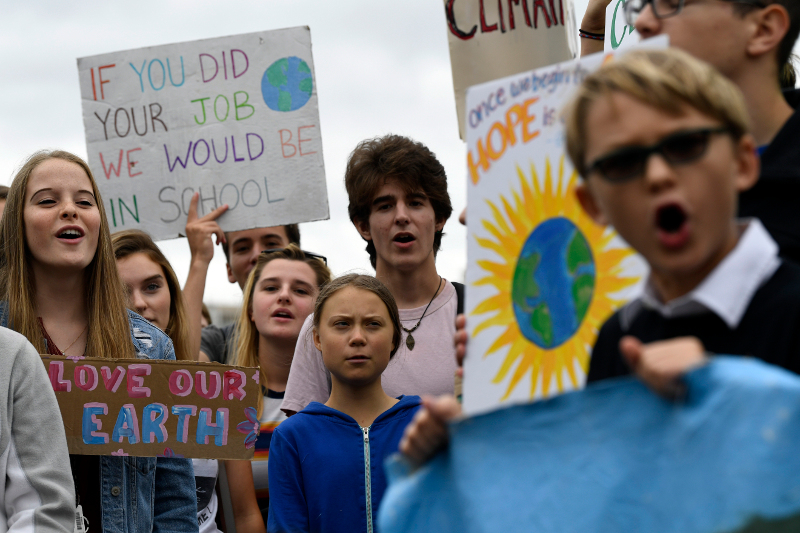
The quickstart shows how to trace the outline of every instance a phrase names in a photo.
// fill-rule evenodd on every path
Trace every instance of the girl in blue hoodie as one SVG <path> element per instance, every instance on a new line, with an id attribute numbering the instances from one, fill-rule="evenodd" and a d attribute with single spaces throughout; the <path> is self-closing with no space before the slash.
<path id="1" fill-rule="evenodd" d="M 373 533 L 376 529 L 373 519 L 386 487 L 383 465 L 385 458 L 396 451 L 404 429 L 419 407 L 419 396 L 389 397 L 382 389 L 380 376 L 399 346 L 401 329 L 396 303 L 387 288 L 374 277 L 352 274 L 337 278 L 322 289 L 315 305 L 313 339 L 331 375 L 331 396 L 325 404 L 314 402 L 276 428 L 271 441 L 269 487 L 271 498 L 267 530 L 271 533 L 327 532 L 358 532 Z"/>

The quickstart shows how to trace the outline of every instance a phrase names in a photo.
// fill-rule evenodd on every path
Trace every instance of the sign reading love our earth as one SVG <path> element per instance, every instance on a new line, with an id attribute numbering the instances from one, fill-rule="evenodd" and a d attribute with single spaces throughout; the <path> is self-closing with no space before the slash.
<path id="1" fill-rule="evenodd" d="M 192 194 L 199 193 L 198 212 L 201 216 L 226 203 L 230 208 L 218 221 L 225 232 L 329 218 L 311 40 L 308 27 L 298 27 L 110 53 L 77 59 L 88 159 L 100 189 L 112 232 L 130 228 L 144 229 L 156 239 L 174 238 L 183 233 Z"/>
<path id="2" fill-rule="evenodd" d="M 251 459 L 260 429 L 255 409 L 262 400 L 258 369 L 201 362 L 42 356 L 63 418 L 69 453 L 85 455 L 149 456 L 221 459 Z"/>

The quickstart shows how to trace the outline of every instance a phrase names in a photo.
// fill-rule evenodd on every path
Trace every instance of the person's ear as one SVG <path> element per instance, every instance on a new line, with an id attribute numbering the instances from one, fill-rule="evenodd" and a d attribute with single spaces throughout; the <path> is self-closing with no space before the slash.
<path id="1" fill-rule="evenodd" d="M 370 229 L 368 221 L 363 221 L 354 218 L 352 221 L 357 230 L 362 237 L 364 239 L 368 241 L 372 240 L 371 235 Z"/>
<path id="2" fill-rule="evenodd" d="M 314 344 L 317 349 L 321 352 L 321 344 L 320 339 L 317 328 L 315 326 L 312 331 L 312 335 Z"/>
<path id="3" fill-rule="evenodd" d="M 791 21 L 790 16 L 786 8 L 778 3 L 773 3 L 753 13 L 753 23 L 752 30 L 746 49 L 748 54 L 752 56 L 759 56 L 778 50 L 785 36 L 790 29 Z"/>
<path id="4" fill-rule="evenodd" d="M 734 170 L 736 175 L 735 184 L 737 192 L 746 191 L 755 185 L 759 178 L 760 172 L 760 158 L 757 154 L 757 148 L 755 140 L 751 134 L 746 134 L 734 145 L 735 153 Z"/>
<path id="5" fill-rule="evenodd" d="M 227 275 L 230 283 L 237 283 L 237 280 L 234 275 L 229 262 L 226 262 L 226 265 Z"/>
<path id="6" fill-rule="evenodd" d="M 577 184 L 575 191 L 578 200 L 584 212 L 598 224 L 602 226 L 606 226 L 610 223 L 607 218 L 603 213 L 599 206 L 589 185 L 586 180 L 584 180 Z"/>
<path id="7" fill-rule="evenodd" d="M 437 220 L 435 227 L 435 231 L 439 232 L 443 231 L 443 229 L 447 221 L 447 219 L 440 219 L 442 220 Z"/>

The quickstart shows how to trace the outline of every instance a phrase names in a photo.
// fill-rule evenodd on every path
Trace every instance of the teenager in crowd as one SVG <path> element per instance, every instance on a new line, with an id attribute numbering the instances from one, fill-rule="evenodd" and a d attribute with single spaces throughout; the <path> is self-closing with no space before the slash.
<path id="1" fill-rule="evenodd" d="M 386 486 L 383 464 L 386 458 L 395 452 L 404 429 L 419 407 L 419 396 L 392 397 L 383 392 L 380 377 L 401 344 L 402 332 L 397 307 L 391 294 L 384 285 L 371 276 L 352 274 L 338 278 L 323 288 L 315 306 L 313 339 L 332 378 L 331 394 L 325 405 L 314 402 L 278 427 L 273 435 L 271 450 L 271 501 L 268 528 L 271 533 L 333 532 L 374 531 L 378 509 Z"/>
<path id="2" fill-rule="evenodd" d="M 441 243 L 443 228 L 452 211 L 444 168 L 428 148 L 405 137 L 394 134 L 361 142 L 350 155 L 345 175 L 345 184 L 349 198 L 349 215 L 358 232 L 367 243 L 367 251 L 378 278 L 390 291 L 398 304 L 403 335 L 397 354 L 382 376 L 383 389 L 392 397 L 408 394 L 453 394 L 456 366 L 452 341 L 459 298 L 455 286 L 440 276 L 436 268 L 435 257 Z M 312 319 L 308 318 L 301 331 L 282 409 L 288 413 L 298 412 L 312 401 L 323 403 L 330 397 L 331 373 L 324 366 L 320 352 L 311 341 Z"/>
<path id="3" fill-rule="evenodd" d="M 168 261 L 149 235 L 139 230 L 126 230 L 112 234 L 112 244 L 122 280 L 127 289 L 131 307 L 150 322 L 168 334 L 174 343 L 177 360 L 191 360 L 191 354 L 197 354 L 201 327 L 192 328 L 188 322 L 189 312 L 176 276 Z M 211 459 L 192 459 L 197 495 L 197 520 L 201 533 L 217 533 L 216 518 L 218 504 L 215 488 L 218 472 L 218 461 Z"/>
<path id="4" fill-rule="evenodd" d="M 262 252 L 250 274 L 244 292 L 244 300 L 236 331 L 237 342 L 236 365 L 260 368 L 260 381 L 263 393 L 263 400 L 256 413 L 261 433 L 254 442 L 255 452 L 253 461 L 227 461 L 226 466 L 236 521 L 237 531 L 264 531 L 270 502 L 267 466 L 273 430 L 286 418 L 280 409 L 300 330 L 306 318 L 312 311 L 320 287 L 329 282 L 331 275 L 324 258 L 301 250 L 291 243 L 286 249 Z"/>
<path id="5" fill-rule="evenodd" d="M 191 201 L 186 228 L 186 233 L 192 252 L 193 261 L 184 291 L 190 306 L 194 308 L 195 299 L 200 306 L 203 297 L 208 266 L 214 253 L 214 245 L 211 237 L 215 235 L 225 254 L 228 279 L 230 283 L 237 283 L 243 291 L 248 277 L 262 250 L 286 247 L 291 243 L 300 245 L 300 233 L 298 224 L 260 228 L 224 233 L 216 221 L 227 209 L 227 205 L 223 205 L 201 218 L 197 217 L 197 208 L 199 193 L 195 193 Z M 202 329 L 199 360 L 232 364 L 235 357 L 233 353 L 236 343 L 234 334 L 235 323 L 223 326 L 211 325 Z"/>
<path id="6" fill-rule="evenodd" d="M 31 156 L 17 174 L 10 188 L 6 212 L 0 225 L 0 239 L 3 253 L 0 268 L 0 299 L 3 303 L 0 324 L 22 333 L 39 352 L 58 355 L 124 358 L 175 359 L 171 340 L 140 316 L 126 309 L 125 291 L 115 263 L 107 221 L 102 201 L 88 165 L 78 157 L 63 151 L 41 151 Z M 108 532 L 165 531 L 197 531 L 195 490 L 191 462 L 183 459 L 101 456 L 71 456 L 77 503 L 88 520 L 89 527 Z"/>
<path id="7" fill-rule="evenodd" d="M 743 93 L 761 160 L 760 178 L 758 183 L 739 197 L 739 216 L 759 218 L 779 245 L 782 256 L 800 263 L 800 220 L 796 206 L 800 195 L 800 152 L 796 148 L 800 132 L 800 114 L 794 111 L 800 103 L 800 93 L 796 90 L 782 92 L 781 77 L 800 32 L 800 3 L 795 0 L 626 0 L 624 7 L 629 24 L 634 25 L 644 39 L 663 34 L 669 35 L 671 45 L 709 63 L 736 84 Z M 603 33 L 606 8 L 610 0 L 590 0 L 581 29 Z M 583 54 L 602 48 L 602 41 L 582 38 Z"/>

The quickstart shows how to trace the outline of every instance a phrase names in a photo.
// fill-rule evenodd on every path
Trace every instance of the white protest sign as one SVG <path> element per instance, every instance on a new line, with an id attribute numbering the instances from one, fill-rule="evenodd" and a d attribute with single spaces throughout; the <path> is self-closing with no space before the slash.
<path id="1" fill-rule="evenodd" d="M 112 231 L 134 227 L 147 231 L 156 239 L 174 238 L 183 232 L 193 192 L 200 192 L 199 211 L 200 216 L 225 203 L 231 207 L 218 221 L 225 231 L 286 224 L 329 218 L 317 97 L 309 28 L 299 27 L 117 52 L 77 59 L 89 163 L 100 188 Z"/>
<path id="2" fill-rule="evenodd" d="M 467 128 L 468 196 L 468 262 L 466 278 L 466 302 L 467 328 L 470 338 L 464 366 L 463 408 L 470 415 L 517 403 L 548 397 L 584 387 L 592 347 L 603 321 L 640 290 L 647 266 L 611 229 L 596 225 L 582 210 L 574 193 L 579 178 L 565 152 L 562 109 L 583 79 L 605 61 L 614 59 L 610 54 L 601 53 L 471 87 L 467 92 L 467 111 L 477 118 Z M 647 47 L 666 48 L 666 39 L 649 40 Z"/>
<path id="3" fill-rule="evenodd" d="M 511 74 L 525 71 L 575 57 L 578 47 L 572 0 L 515 0 L 493 2 L 488 0 L 444 0 L 444 4 L 448 28 L 448 37 L 460 136 L 465 139 L 465 122 L 471 118 L 465 115 L 465 92 L 468 87 Z"/>
<path id="4" fill-rule="evenodd" d="M 627 24 L 624 13 L 624 8 L 625 0 L 612 0 L 606 9 L 606 21 L 604 47 L 604 52 L 610 52 L 621 48 L 624 49 L 635 45 L 640 42 L 641 37 L 634 27 Z"/>

